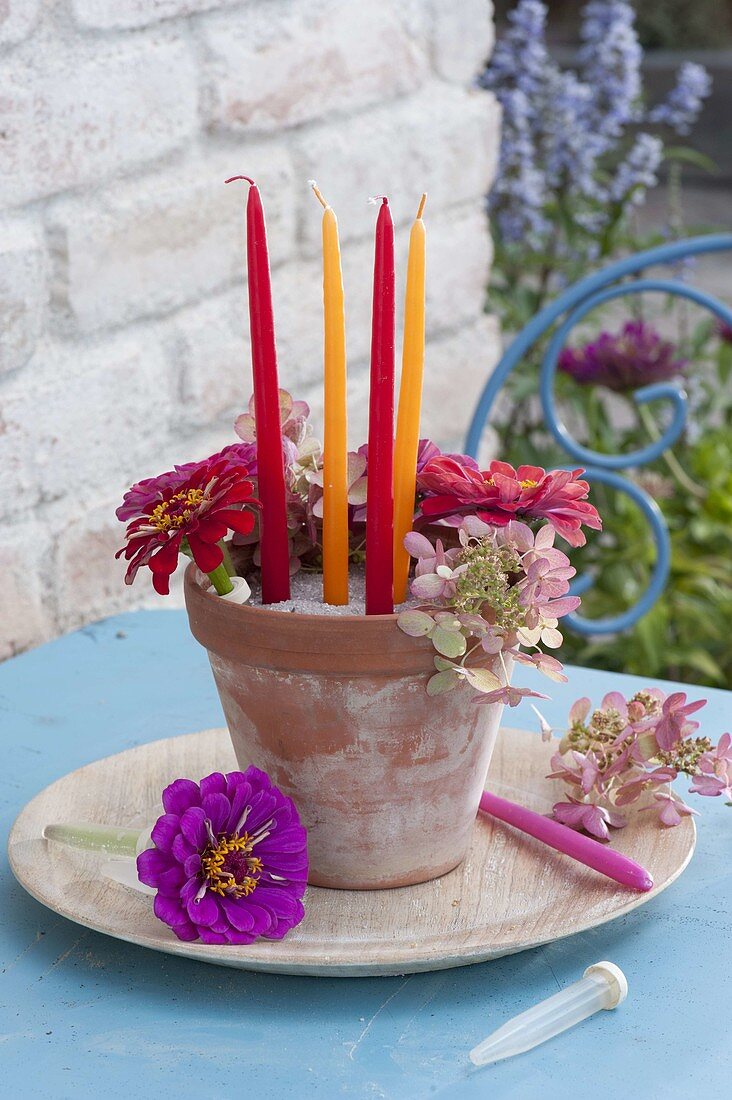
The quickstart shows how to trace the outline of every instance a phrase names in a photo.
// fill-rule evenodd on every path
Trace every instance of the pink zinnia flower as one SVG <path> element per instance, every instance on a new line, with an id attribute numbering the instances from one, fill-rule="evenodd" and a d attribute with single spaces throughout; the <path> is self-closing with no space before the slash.
<path id="1" fill-rule="evenodd" d="M 578 479 L 583 470 L 548 472 L 537 466 L 520 466 L 517 470 L 507 463 L 494 460 L 484 472 L 465 465 L 451 457 L 443 456 L 429 462 L 418 476 L 418 488 L 424 495 L 421 505 L 422 516 L 436 519 L 470 514 L 493 526 L 505 527 L 512 519 L 521 516 L 528 519 L 547 518 L 558 533 L 573 546 L 583 545 L 586 540 L 581 529 L 583 525 L 600 530 L 602 525 L 597 510 L 586 500 L 589 490 L 588 483 Z"/>
<path id="2" fill-rule="evenodd" d="M 201 466 L 201 462 L 191 462 L 174 466 L 173 470 L 151 478 L 144 479 L 130 488 L 124 495 L 122 504 L 116 509 L 116 516 L 120 521 L 125 522 L 140 514 L 141 510 L 154 498 L 161 502 L 164 494 L 169 493 L 177 484 L 182 485 L 186 483 L 193 472 Z M 247 476 L 256 477 L 257 471 L 256 447 L 251 443 L 230 444 L 219 452 L 204 460 L 205 464 L 225 461 L 226 469 L 246 467 Z"/>
<path id="3" fill-rule="evenodd" d="M 131 584 L 140 568 L 146 566 L 152 571 L 154 589 L 160 594 L 168 594 L 170 578 L 176 567 L 184 538 L 201 572 L 210 573 L 219 567 L 223 560 L 223 551 L 218 544 L 230 530 L 247 535 L 254 527 L 254 516 L 250 510 L 243 511 L 241 505 L 257 505 L 245 467 L 230 467 L 225 457 L 215 456 L 194 465 L 183 480 L 177 469 L 152 480 L 155 484 L 146 500 L 141 493 L 136 513 L 127 527 L 125 544 L 115 557 L 123 556 L 129 562 L 124 582 Z"/>

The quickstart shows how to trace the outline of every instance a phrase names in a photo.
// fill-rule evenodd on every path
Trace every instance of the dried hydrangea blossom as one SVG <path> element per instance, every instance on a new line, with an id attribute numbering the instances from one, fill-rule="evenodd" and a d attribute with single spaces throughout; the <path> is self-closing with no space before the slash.
<path id="1" fill-rule="evenodd" d="M 557 627 L 559 619 L 579 606 L 579 598 L 566 595 L 574 572 L 567 557 L 553 546 L 555 531 L 549 523 L 535 534 L 528 525 L 512 519 L 499 529 L 472 516 L 464 519 L 458 532 L 459 545 L 445 550 L 439 538 L 434 543 L 422 533 L 412 532 L 405 537 L 405 547 L 417 561 L 411 591 L 416 598 L 430 602 L 400 614 L 396 623 L 409 636 L 430 638 L 436 651 L 435 671 L 426 688 L 430 694 L 441 694 L 464 682 L 478 691 L 477 703 L 502 702 L 514 707 L 526 696 L 546 697 L 535 691 L 510 686 L 504 655 L 533 666 L 555 680 L 564 680 L 561 663 L 541 650 L 540 643 L 553 649 L 561 645 L 562 636 Z M 498 655 L 503 677 L 469 659 Z"/>
<path id="2" fill-rule="evenodd" d="M 606 694 L 599 708 L 593 709 L 589 698 L 577 699 L 569 713 L 569 722 L 551 759 L 552 770 L 548 777 L 564 783 L 569 799 L 555 804 L 553 816 L 564 823 L 586 831 L 603 840 L 609 839 L 608 826 L 618 828 L 627 823 L 626 808 L 657 812 L 661 824 L 670 828 L 695 811 L 684 803 L 670 784 L 682 773 L 692 778 L 691 793 L 732 798 L 732 737 L 725 732 L 716 748 L 706 736 L 695 736 L 700 724 L 690 717 L 706 704 L 704 699 L 688 703 L 685 693 L 677 692 L 667 696 L 658 688 L 647 688 L 626 699 L 619 691 Z M 542 734 L 550 737 L 551 727 L 542 720 Z"/>

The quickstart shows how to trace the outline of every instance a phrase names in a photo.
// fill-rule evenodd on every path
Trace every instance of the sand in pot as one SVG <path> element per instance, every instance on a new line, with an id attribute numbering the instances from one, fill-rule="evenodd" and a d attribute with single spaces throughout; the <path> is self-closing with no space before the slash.
<path id="1" fill-rule="evenodd" d="M 332 605 L 323 603 L 323 574 L 300 570 L 291 577 L 291 599 L 278 603 L 261 605 L 261 585 L 256 577 L 249 578 L 252 594 L 249 603 L 251 607 L 260 607 L 264 606 L 267 610 L 312 615 L 338 616 L 349 615 L 365 615 L 365 567 L 356 565 L 350 569 L 349 576 L 349 603 L 345 605 Z M 395 614 L 411 606 L 418 606 L 421 602 L 416 598 L 411 596 L 404 603 L 395 607 Z"/>

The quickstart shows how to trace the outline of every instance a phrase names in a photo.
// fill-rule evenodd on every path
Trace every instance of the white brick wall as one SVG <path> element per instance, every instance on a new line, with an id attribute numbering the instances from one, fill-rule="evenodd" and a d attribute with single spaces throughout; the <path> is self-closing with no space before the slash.
<path id="1" fill-rule="evenodd" d="M 4 0 L 0 5 L 0 45 L 10 45 L 21 41 L 29 35 L 35 26 L 38 16 L 40 0 Z"/>
<path id="2" fill-rule="evenodd" d="M 473 88 L 473 77 L 493 46 L 490 0 L 219 0 L 0 0 L 0 653 L 0 658 L 123 607 L 161 606 L 144 579 L 131 590 L 122 584 L 122 567 L 112 558 L 123 533 L 113 514 L 127 484 L 181 461 L 204 456 L 232 439 L 232 416 L 245 405 L 251 387 L 244 270 L 245 186 L 223 186 L 226 176 L 243 172 L 257 176 L 267 209 L 282 384 L 311 402 L 317 420 L 322 404 L 320 210 L 305 182 L 314 175 L 339 214 L 346 284 L 352 445 L 365 439 L 374 211 L 365 201 L 370 194 L 391 193 L 402 281 L 409 224 L 422 188 L 428 189 L 428 347 L 424 426 L 437 443 L 458 447 L 474 400 L 497 352 L 497 327 L 482 311 L 491 251 L 482 202 L 494 170 L 499 119 L 492 96 Z"/>
<path id="3" fill-rule="evenodd" d="M 37 225 L 8 219 L 0 221 L 0 373 L 5 374 L 24 366 L 33 353 L 43 325 L 47 294 L 46 259 L 42 236 Z"/>

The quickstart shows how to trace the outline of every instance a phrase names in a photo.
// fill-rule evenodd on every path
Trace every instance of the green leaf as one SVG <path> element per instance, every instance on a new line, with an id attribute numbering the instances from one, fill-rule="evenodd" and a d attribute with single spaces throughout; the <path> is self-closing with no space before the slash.
<path id="1" fill-rule="evenodd" d="M 498 689 L 502 686 L 502 682 L 494 673 L 487 669 L 481 668 L 474 668 L 464 667 L 462 674 L 471 686 L 480 692 L 487 693 Z"/>
<path id="2" fill-rule="evenodd" d="M 667 160 L 691 164 L 713 175 L 718 175 L 720 170 L 719 167 L 713 159 L 702 153 L 689 147 L 681 146 L 671 146 L 665 148 L 664 157 Z"/>
<path id="3" fill-rule="evenodd" d="M 434 665 L 437 671 L 445 671 L 454 669 L 454 663 L 443 657 L 436 655 L 434 658 Z"/>
<path id="4" fill-rule="evenodd" d="M 425 637 L 430 635 L 435 627 L 435 623 L 431 616 L 419 610 L 414 609 L 401 612 L 397 619 L 397 625 L 403 632 L 412 637 Z"/>
<path id="5" fill-rule="evenodd" d="M 466 652 L 467 644 L 465 637 L 461 633 L 447 629 L 437 624 L 432 635 L 432 641 L 436 650 L 445 657 L 456 658 L 461 656 Z"/>
<path id="6" fill-rule="evenodd" d="M 436 696 L 445 693 L 454 689 L 458 682 L 459 678 L 456 672 L 452 669 L 436 673 L 429 680 L 427 686 L 427 694 L 430 696 Z"/>
<path id="7" fill-rule="evenodd" d="M 726 385 L 732 372 L 732 345 L 725 342 L 721 342 L 717 354 L 717 363 L 718 371 L 721 381 Z"/>
<path id="8" fill-rule="evenodd" d="M 706 650 L 700 649 L 685 650 L 683 657 L 685 663 L 702 674 L 707 677 L 712 681 L 724 686 L 725 682 L 724 672 L 719 665 Z"/>

